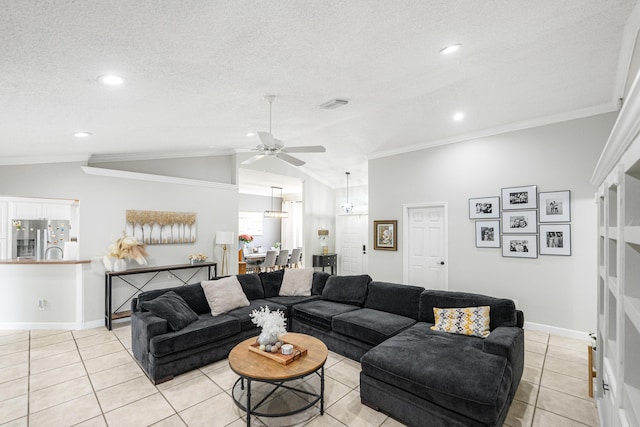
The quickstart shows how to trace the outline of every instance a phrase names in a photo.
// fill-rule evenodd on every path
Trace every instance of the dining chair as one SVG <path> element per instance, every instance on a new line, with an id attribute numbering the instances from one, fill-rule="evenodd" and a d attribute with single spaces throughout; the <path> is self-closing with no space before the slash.
<path id="1" fill-rule="evenodd" d="M 247 255 L 252 254 L 252 250 L 249 248 L 243 248 L 242 250 L 244 257 L 246 265 L 247 272 L 259 272 L 262 262 L 263 261 L 259 260 L 251 259 L 247 258 Z"/>
<path id="2" fill-rule="evenodd" d="M 269 271 L 273 271 L 275 268 L 276 259 L 278 255 L 278 251 L 272 250 L 270 250 L 266 252 L 265 258 L 261 266 L 261 270 L 266 272 Z"/>
<path id="3" fill-rule="evenodd" d="M 298 266 L 300 259 L 302 248 L 295 248 L 291 251 L 291 255 L 288 263 L 288 267 L 293 268 L 298 268 Z"/>
<path id="4" fill-rule="evenodd" d="M 286 267 L 289 262 L 288 257 L 289 259 L 289 250 L 284 249 L 279 252 L 276 262 L 276 267 L 277 265 L 278 269 Z"/>

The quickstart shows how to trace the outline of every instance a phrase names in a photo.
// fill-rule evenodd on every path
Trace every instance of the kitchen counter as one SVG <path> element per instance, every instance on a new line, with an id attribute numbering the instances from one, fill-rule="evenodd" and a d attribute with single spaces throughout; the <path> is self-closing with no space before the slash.
<path id="1" fill-rule="evenodd" d="M 8 259 L 6 260 L 0 260 L 0 265 L 26 264 L 30 265 L 39 264 L 45 264 L 49 265 L 58 264 L 67 264 L 65 265 L 74 264 L 87 264 L 91 262 L 90 260 L 46 260 L 24 259 Z"/>

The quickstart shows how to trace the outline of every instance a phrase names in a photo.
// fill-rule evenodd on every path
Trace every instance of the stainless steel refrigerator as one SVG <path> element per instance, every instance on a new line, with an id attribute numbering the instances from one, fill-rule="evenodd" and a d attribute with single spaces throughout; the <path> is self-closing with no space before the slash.
<path id="1" fill-rule="evenodd" d="M 19 259 L 52 260 L 63 259 L 63 253 L 64 243 L 69 241 L 70 229 L 68 220 L 26 220 L 14 219 L 12 222 L 12 257 Z"/>

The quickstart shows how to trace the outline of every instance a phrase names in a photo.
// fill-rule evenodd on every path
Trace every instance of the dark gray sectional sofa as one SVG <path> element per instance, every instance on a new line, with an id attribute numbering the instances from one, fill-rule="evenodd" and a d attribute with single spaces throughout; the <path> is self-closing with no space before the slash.
<path id="1" fill-rule="evenodd" d="M 289 331 L 305 333 L 321 339 L 330 350 L 360 362 L 362 367 L 360 389 L 362 403 L 388 414 L 408 425 L 419 426 L 499 426 L 503 423 L 522 376 L 524 360 L 523 314 L 515 309 L 514 301 L 467 293 L 427 290 L 419 287 L 372 281 L 369 276 L 333 276 L 320 272 L 314 272 L 311 296 L 301 297 L 278 296 L 284 272 L 250 274 L 237 276 L 250 305 L 213 318 L 200 284 L 144 292 L 132 301 L 132 341 L 134 355 L 151 380 L 158 383 L 179 374 L 227 357 L 230 350 L 242 340 L 260 333 L 248 316 L 252 310 L 264 306 L 285 311 Z M 434 317 L 433 308 L 470 307 L 490 305 L 490 335 L 484 338 L 433 331 Z M 198 319 L 180 331 L 171 332 L 165 320 L 152 315 L 141 308 L 142 301 L 149 301 L 170 290 L 176 291 L 198 315 Z"/>

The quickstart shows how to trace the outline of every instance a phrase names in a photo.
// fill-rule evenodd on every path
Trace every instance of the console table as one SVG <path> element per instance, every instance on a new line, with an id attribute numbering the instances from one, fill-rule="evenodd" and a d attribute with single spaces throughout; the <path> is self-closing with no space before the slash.
<path id="1" fill-rule="evenodd" d="M 210 279 L 217 276 L 217 262 L 204 262 L 200 263 L 175 265 L 167 266 L 155 266 L 131 269 L 120 271 L 105 271 L 105 326 L 108 330 L 112 330 L 112 320 L 129 317 L 131 313 L 130 310 L 118 311 L 133 299 L 137 295 L 142 292 L 144 287 L 154 280 L 161 272 L 170 272 L 171 274 L 185 285 L 203 268 L 207 268 L 207 277 Z M 112 306 L 112 284 L 113 278 L 118 278 L 133 288 L 133 292 L 130 297 L 114 310 Z M 144 273 L 152 273 L 152 275 L 143 285 L 137 285 L 127 280 L 126 276 L 136 275 Z M 185 281 L 172 272 L 186 269 L 195 269 L 195 271 Z"/>
<path id="2" fill-rule="evenodd" d="M 325 267 L 331 267 L 331 274 L 334 275 L 334 268 L 337 273 L 337 254 L 328 254 L 326 255 L 313 255 L 312 258 L 313 267 L 322 267 L 323 273 Z"/>

